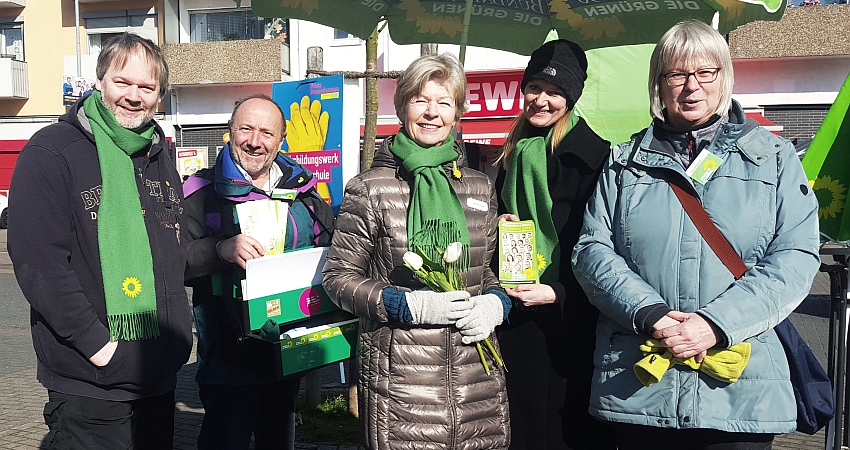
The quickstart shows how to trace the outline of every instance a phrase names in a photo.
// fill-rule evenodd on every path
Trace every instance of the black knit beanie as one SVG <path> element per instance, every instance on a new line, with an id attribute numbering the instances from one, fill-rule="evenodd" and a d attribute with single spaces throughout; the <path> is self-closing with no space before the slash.
<path id="1" fill-rule="evenodd" d="M 578 44 L 564 39 L 559 39 L 547 42 L 533 52 L 522 79 L 521 86 L 522 91 L 532 79 L 539 79 L 553 84 L 565 92 L 570 110 L 580 98 L 584 86 L 584 82 L 587 78 L 587 69 L 588 65 L 585 53 Z"/>

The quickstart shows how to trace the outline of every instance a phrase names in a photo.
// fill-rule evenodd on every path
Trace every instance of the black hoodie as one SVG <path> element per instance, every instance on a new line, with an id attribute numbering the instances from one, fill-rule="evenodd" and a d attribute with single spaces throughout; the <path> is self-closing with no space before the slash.
<path id="1" fill-rule="evenodd" d="M 132 156 L 152 254 L 160 337 L 139 341 L 119 341 L 115 354 L 106 366 L 96 367 L 88 360 L 109 341 L 97 235 L 97 216 L 101 186 L 101 178 L 95 141 L 82 107 L 85 97 L 56 123 L 41 129 L 26 144 L 17 161 L 10 188 L 15 193 L 9 204 L 8 249 L 21 290 L 31 306 L 31 328 L 34 347 L 38 358 L 37 379 L 48 389 L 68 394 L 118 401 L 123 401 L 164 394 L 175 388 L 177 372 L 187 360 L 192 347 L 191 312 L 183 284 L 185 260 L 185 241 L 180 235 L 183 196 L 180 178 L 164 147 L 164 135 L 158 125 L 151 146 Z"/>

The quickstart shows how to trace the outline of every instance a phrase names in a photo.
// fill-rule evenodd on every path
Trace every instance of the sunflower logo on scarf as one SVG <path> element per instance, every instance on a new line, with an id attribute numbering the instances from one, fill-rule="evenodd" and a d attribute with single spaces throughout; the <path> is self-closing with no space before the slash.
<path id="1" fill-rule="evenodd" d="M 547 265 L 547 262 L 545 256 L 539 253 L 537 253 L 536 257 L 537 261 L 537 265 L 538 275 L 541 274 Z"/>
<path id="2" fill-rule="evenodd" d="M 134 277 L 128 277 L 124 279 L 122 284 L 122 288 L 125 295 L 129 297 L 134 298 L 142 291 L 142 287 L 141 283 L 138 278 Z"/>

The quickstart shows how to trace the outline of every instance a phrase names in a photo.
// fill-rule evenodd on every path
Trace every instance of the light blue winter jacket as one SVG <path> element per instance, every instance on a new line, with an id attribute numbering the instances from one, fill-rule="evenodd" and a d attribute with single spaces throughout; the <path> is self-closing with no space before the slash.
<path id="1" fill-rule="evenodd" d="M 785 353 L 772 328 L 791 313 L 806 296 L 819 266 L 817 204 L 791 143 L 758 127 L 752 119 L 746 119 L 741 107 L 735 102 L 729 114 L 729 123 L 723 124 L 708 149 L 725 160 L 704 186 L 687 176 L 680 160 L 653 138 L 653 126 L 614 149 L 586 209 L 583 232 L 573 252 L 573 269 L 590 300 L 602 313 L 598 324 L 590 411 L 593 416 L 609 421 L 672 428 L 705 428 L 748 433 L 787 433 L 796 430 L 796 410 Z M 647 339 L 635 326 L 635 315 L 641 308 L 660 303 L 682 312 L 697 312 L 718 326 L 729 346 L 745 341 L 752 343 L 752 355 L 740 381 L 728 385 L 684 366 L 673 366 L 657 384 L 644 388 L 634 374 L 632 366 L 643 356 L 637 347 Z M 737 282 L 700 235 L 664 178 L 686 177 L 712 219 L 750 269 Z"/>

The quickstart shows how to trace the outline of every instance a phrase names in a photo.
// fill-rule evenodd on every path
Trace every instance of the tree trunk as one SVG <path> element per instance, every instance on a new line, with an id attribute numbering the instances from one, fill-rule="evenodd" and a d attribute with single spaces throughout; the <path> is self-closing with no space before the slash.
<path id="1" fill-rule="evenodd" d="M 358 385 L 359 381 L 359 367 L 358 360 L 356 357 L 349 360 L 348 381 L 349 386 L 348 390 L 349 396 L 349 410 L 355 417 L 359 417 Z"/>
<path id="2" fill-rule="evenodd" d="M 313 370 L 306 373 L 304 377 L 305 387 L 305 393 L 306 397 L 305 401 L 308 408 L 317 408 L 322 403 L 321 394 L 321 378 L 319 370 Z"/>
<path id="3" fill-rule="evenodd" d="M 376 72 L 377 64 L 377 47 L 379 30 L 377 26 L 366 41 L 366 103 L 364 126 L 363 145 L 361 159 L 361 172 L 370 169 L 374 156 L 375 150 L 378 104 L 377 77 L 367 75 Z M 359 417 L 359 405 L 357 391 L 357 385 L 359 378 L 359 369 L 356 358 L 352 358 L 349 365 L 349 410 L 354 416 Z"/>
<path id="4" fill-rule="evenodd" d="M 374 157 L 375 149 L 376 133 L 378 109 L 379 104 L 377 86 L 377 78 L 367 74 L 376 72 L 377 62 L 378 26 L 375 29 L 366 41 L 366 67 L 365 71 L 367 75 L 366 79 L 366 108 L 364 126 L 363 147 L 361 161 L 361 172 L 370 169 Z"/>

